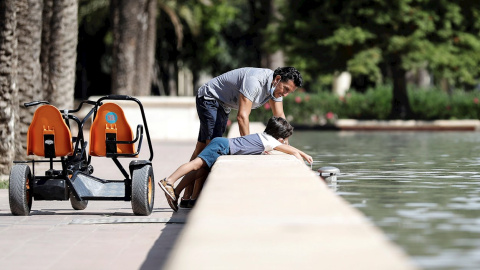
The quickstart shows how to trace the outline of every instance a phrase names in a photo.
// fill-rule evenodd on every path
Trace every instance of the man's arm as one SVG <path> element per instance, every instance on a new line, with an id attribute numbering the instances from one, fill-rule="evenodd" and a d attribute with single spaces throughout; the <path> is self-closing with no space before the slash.
<path id="1" fill-rule="evenodd" d="M 283 102 L 275 102 L 274 100 L 270 99 L 269 102 L 271 109 L 272 107 L 273 116 L 280 117 L 286 119 L 283 108 Z"/>
<path id="2" fill-rule="evenodd" d="M 237 120 L 239 127 L 239 131 L 241 136 L 249 135 L 250 134 L 249 127 L 249 116 L 251 112 L 252 106 L 252 101 L 246 98 L 243 94 L 239 93 L 239 107 L 237 115 Z"/>
<path id="3" fill-rule="evenodd" d="M 284 144 L 283 144 L 274 148 L 274 150 L 276 150 L 280 151 L 284 153 L 293 155 L 300 160 L 303 161 L 304 158 L 308 163 L 312 164 L 313 162 L 313 158 L 302 151 L 292 146 Z"/>
<path id="4" fill-rule="evenodd" d="M 270 98 L 269 103 L 272 109 L 273 115 L 274 116 L 278 117 L 282 117 L 282 118 L 286 119 L 286 117 L 284 113 L 283 106 L 283 102 L 276 102 Z M 285 139 L 285 144 L 287 144 L 288 146 L 289 142 L 288 139 Z"/>

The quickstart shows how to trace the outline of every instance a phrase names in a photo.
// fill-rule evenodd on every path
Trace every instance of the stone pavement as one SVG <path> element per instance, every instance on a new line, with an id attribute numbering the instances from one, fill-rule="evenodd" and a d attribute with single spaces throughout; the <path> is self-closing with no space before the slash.
<path id="1" fill-rule="evenodd" d="M 161 189 L 156 186 L 154 210 L 149 217 L 141 217 L 133 215 L 130 202 L 116 201 L 90 201 L 86 209 L 81 211 L 73 210 L 69 201 L 33 201 L 31 216 L 11 216 L 8 200 L 8 190 L 0 188 L 0 269 L 161 269 L 171 249 L 183 227 L 190 210 L 181 209 L 177 214 L 171 210 Z M 156 181 L 166 176 L 183 163 L 189 160 L 196 142 L 165 142 L 155 141 L 154 146 L 154 175 Z M 123 179 L 111 160 L 104 158 L 93 158 L 92 163 L 95 169 L 94 175 L 110 179 Z M 148 148 L 144 143 L 140 159 L 148 159 L 142 157 Z"/>

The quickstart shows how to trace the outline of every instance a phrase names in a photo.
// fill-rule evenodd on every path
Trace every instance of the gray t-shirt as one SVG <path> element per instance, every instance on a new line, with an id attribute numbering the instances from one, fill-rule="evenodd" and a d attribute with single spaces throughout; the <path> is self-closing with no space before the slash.
<path id="1" fill-rule="evenodd" d="M 257 133 L 235 138 L 229 138 L 230 155 L 256 155 L 260 154 L 265 151 L 271 151 L 276 147 L 282 144 L 276 139 L 267 133 L 263 132 L 264 133 Z"/>
<path id="2" fill-rule="evenodd" d="M 252 109 L 258 108 L 272 98 L 269 92 L 273 78 L 273 71 L 269 69 L 255 68 L 248 67 L 233 70 L 214 78 L 199 88 L 198 92 L 198 96 L 207 99 L 217 99 L 228 114 L 232 108 L 238 110 L 239 106 L 238 95 L 241 93 L 252 102 Z M 279 98 L 274 101 L 282 101 L 282 98 Z"/>

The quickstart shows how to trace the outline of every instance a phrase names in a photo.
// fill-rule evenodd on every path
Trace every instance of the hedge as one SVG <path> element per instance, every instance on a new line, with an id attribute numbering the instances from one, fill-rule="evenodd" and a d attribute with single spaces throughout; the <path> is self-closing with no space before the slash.
<path id="1" fill-rule="evenodd" d="M 329 92 L 308 93 L 300 89 L 286 98 L 284 98 L 284 108 L 287 118 L 292 124 L 301 125 L 308 125 L 312 126 L 330 124 L 334 123 L 336 119 L 354 119 L 365 120 L 370 119 L 383 120 L 388 120 L 391 107 L 392 91 L 392 87 L 388 85 L 384 85 L 369 89 L 363 93 L 350 90 L 345 96 L 341 97 Z M 409 87 L 408 92 L 410 104 L 416 120 L 459 119 L 480 119 L 480 106 L 479 102 L 480 96 L 480 91 L 469 91 L 469 92 L 458 90 L 450 93 L 437 89 L 421 89 Z M 250 121 L 260 121 L 265 123 L 272 114 L 270 107 L 267 102 L 263 107 L 252 111 Z M 232 112 L 231 119 L 234 120 L 236 115 Z"/>

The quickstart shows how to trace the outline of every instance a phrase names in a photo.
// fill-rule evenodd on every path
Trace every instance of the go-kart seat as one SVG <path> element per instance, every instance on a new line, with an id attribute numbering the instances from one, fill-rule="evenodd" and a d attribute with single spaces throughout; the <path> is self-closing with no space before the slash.
<path id="1" fill-rule="evenodd" d="M 51 105 L 41 105 L 35 112 L 27 133 L 27 155 L 35 155 L 49 158 L 53 158 L 61 156 L 73 155 L 72 136 L 70 130 L 66 124 L 59 110 L 55 107 Z"/>
<path id="2" fill-rule="evenodd" d="M 127 121 L 123 111 L 116 103 L 105 103 L 99 107 L 96 117 L 90 129 L 90 146 L 89 151 L 91 156 L 99 156 L 103 157 L 109 154 L 131 154 L 135 153 L 134 147 L 134 143 L 130 143 L 126 144 L 122 143 L 116 143 L 116 141 L 133 141 L 133 134 L 130 126 Z"/>

